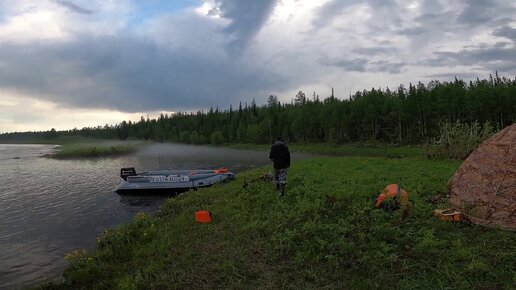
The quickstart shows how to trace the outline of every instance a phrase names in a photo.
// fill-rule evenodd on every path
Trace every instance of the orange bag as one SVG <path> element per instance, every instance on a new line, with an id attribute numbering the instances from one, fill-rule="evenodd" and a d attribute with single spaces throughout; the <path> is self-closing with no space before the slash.
<path id="1" fill-rule="evenodd" d="M 203 210 L 199 211 L 198 210 L 195 214 L 195 218 L 197 222 L 202 223 L 210 223 L 212 219 L 212 217 L 211 212 Z"/>

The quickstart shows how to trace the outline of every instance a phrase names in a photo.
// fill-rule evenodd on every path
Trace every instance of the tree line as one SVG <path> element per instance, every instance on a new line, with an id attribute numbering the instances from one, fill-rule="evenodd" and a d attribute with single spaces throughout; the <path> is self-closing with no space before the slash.
<path id="1" fill-rule="evenodd" d="M 213 108 L 206 112 L 180 112 L 169 115 L 164 113 L 156 119 L 142 118 L 137 122 L 125 121 L 118 124 L 60 131 L 52 130 L 40 132 L 25 132 L 5 133 L 0 135 L 0 141 L 39 139 L 51 139 L 60 136 L 76 136 L 107 139 L 136 139 L 197 144 L 242 143 L 270 143 L 276 135 L 281 135 L 290 142 L 305 143 L 330 142 L 339 143 L 371 140 L 401 144 L 412 144 L 423 143 L 439 135 L 439 128 L 442 123 L 460 122 L 465 124 L 490 122 L 495 128 L 500 129 L 515 122 L 516 118 L 516 80 L 496 75 L 486 79 L 465 82 L 459 79 L 449 82 L 432 81 L 425 85 L 421 82 L 407 86 L 400 85 L 396 90 L 374 88 L 357 92 L 348 98 L 342 99 L 335 96 L 333 87 L 329 96 L 322 98 L 315 92 L 309 96 L 300 90 L 290 102 L 280 102 L 277 96 L 270 94 L 265 105 L 258 106 L 254 99 L 249 103 L 240 103 L 238 107 L 225 109 Z"/>

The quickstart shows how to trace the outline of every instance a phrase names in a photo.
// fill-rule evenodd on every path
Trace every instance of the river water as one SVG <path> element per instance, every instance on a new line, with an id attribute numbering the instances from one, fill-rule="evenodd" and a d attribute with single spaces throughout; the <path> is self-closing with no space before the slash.
<path id="1" fill-rule="evenodd" d="M 148 146 L 133 155 L 113 158 L 78 159 L 61 160 L 43 157 L 57 149 L 55 145 L 0 145 L 0 289 L 11 289 L 36 285 L 41 282 L 60 277 L 67 264 L 64 258 L 65 254 L 76 249 L 92 249 L 96 238 L 103 230 L 127 222 L 138 212 L 155 213 L 168 196 L 120 196 L 112 191 L 120 182 L 119 173 L 120 167 L 136 167 L 136 169 L 211 169 L 219 167 L 227 167 L 234 172 L 269 164 L 267 156 L 264 152 L 172 144 L 156 144 Z M 301 158 L 305 156 L 293 154 L 293 159 Z"/>

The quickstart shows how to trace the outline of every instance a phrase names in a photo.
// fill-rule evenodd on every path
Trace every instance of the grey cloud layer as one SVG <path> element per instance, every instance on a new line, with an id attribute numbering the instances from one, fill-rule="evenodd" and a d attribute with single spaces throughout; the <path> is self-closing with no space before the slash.
<path id="1" fill-rule="evenodd" d="M 516 42 L 516 28 L 513 28 L 509 26 L 505 26 L 495 29 L 493 34 L 496 36 L 499 36 L 507 38 L 513 41 L 514 42 Z"/>
<path id="2" fill-rule="evenodd" d="M 515 60 L 516 52 L 516 47 L 494 46 L 480 46 L 472 49 L 464 49 L 458 52 L 444 51 L 435 52 L 432 57 L 422 62 L 425 66 L 433 66 L 437 67 L 442 66 L 467 66 L 475 64 L 481 66 L 488 71 L 516 72 L 516 64 Z"/>
<path id="3" fill-rule="evenodd" d="M 387 72 L 395 74 L 401 72 L 405 64 L 400 62 L 376 61 L 371 61 L 367 59 L 363 58 L 357 58 L 353 59 L 330 59 L 322 60 L 321 63 L 326 65 L 338 67 L 342 69 L 347 71 L 364 72 Z"/>
<path id="4" fill-rule="evenodd" d="M 496 70 L 511 74 L 516 72 L 515 58 L 516 53 L 514 45 L 508 43 L 485 45 L 467 46 L 455 51 L 445 49 L 446 41 L 455 41 L 461 38 L 468 41 L 468 35 L 472 36 L 483 31 L 491 32 L 491 35 L 510 39 L 514 42 L 516 35 L 516 29 L 511 27 L 509 23 L 514 23 L 513 16 L 516 12 L 516 4 L 503 0 L 497 1 L 479 0 L 450 2 L 431 0 L 425 0 L 420 3 L 418 13 L 403 6 L 409 4 L 405 1 L 384 1 L 332 0 L 320 7 L 317 15 L 312 24 L 315 32 L 328 26 L 334 21 L 351 17 L 345 13 L 345 9 L 354 6 L 367 4 L 370 9 L 372 22 L 365 27 L 360 27 L 362 39 L 366 39 L 370 44 L 366 47 L 358 47 L 342 52 L 339 56 L 328 57 L 321 61 L 322 64 L 341 68 L 346 71 L 369 72 L 387 72 L 396 74 L 402 72 L 404 67 L 411 65 L 433 67 L 475 66 L 487 71 L 492 71 Z M 402 50 L 393 46 L 384 44 L 385 40 L 378 40 L 378 36 L 395 38 L 400 36 L 409 40 L 412 44 L 411 48 Z M 420 61 L 414 60 L 403 60 L 406 50 L 411 50 L 417 54 L 417 50 L 423 50 L 428 45 L 434 45 L 433 53 L 421 57 Z M 430 74 L 434 76 L 441 74 Z"/>
<path id="5" fill-rule="evenodd" d="M 282 87 L 282 78 L 258 66 L 254 67 L 247 65 L 244 70 L 242 65 L 229 59 L 212 58 L 192 53 L 186 49 L 167 50 L 159 48 L 152 42 L 130 37 L 113 37 L 93 38 L 83 37 L 79 41 L 48 44 L 36 44 L 29 47 L 21 47 L 14 45 L 0 45 L 0 86 L 53 101 L 65 106 L 75 107 L 108 108 L 131 112 L 150 110 L 174 110 L 234 104 L 252 92 L 261 92 L 264 88 Z"/>
<path id="6" fill-rule="evenodd" d="M 312 29 L 292 36 L 301 45 L 290 47 L 288 42 L 280 43 L 285 47 L 270 47 L 266 39 L 256 40 L 277 4 L 277 0 L 252 1 L 228 0 L 216 0 L 217 8 L 209 13 L 224 18 L 226 22 L 183 12 L 155 20 L 152 28 L 144 27 L 137 33 L 126 27 L 111 35 L 98 36 L 88 32 L 74 34 L 71 39 L 55 41 L 35 41 L 31 43 L 0 42 L 0 87 L 49 100 L 66 107 L 109 108 L 129 112 L 152 110 L 185 110 L 220 106 L 224 107 L 253 97 L 261 98 L 272 92 L 297 91 L 300 86 L 312 83 L 332 84 L 327 79 L 347 78 L 350 72 L 361 73 L 375 83 L 365 83 L 364 87 L 387 85 L 376 73 L 396 75 L 405 73 L 406 81 L 417 81 L 425 75 L 415 75 L 409 70 L 415 66 L 426 71 L 428 77 L 452 76 L 457 74 L 441 71 L 462 66 L 485 72 L 516 73 L 515 49 L 514 6 L 507 1 L 491 1 L 488 8 L 485 1 L 458 1 L 450 8 L 447 1 L 422 1 L 419 13 L 411 12 L 405 6 L 405 1 L 359 0 L 331 0 L 317 10 L 311 22 Z M 336 22 L 351 15 L 342 15 L 347 8 L 366 3 L 372 14 L 370 21 L 360 27 L 331 27 Z M 447 43 L 478 32 L 497 38 L 498 44 L 480 44 L 451 48 Z M 71 1 L 55 0 L 61 6 L 74 13 L 71 17 L 93 18 L 99 14 L 94 6 L 78 5 Z M 458 76 L 474 75 L 464 72 L 461 67 Z M 247 50 L 252 50 L 252 57 L 248 57 Z M 356 79 L 349 79 L 347 83 L 355 83 Z M 273 27 L 279 31 L 284 27 Z"/>
<path id="7" fill-rule="evenodd" d="M 88 34 L 77 35 L 71 40 L 51 42 L 36 42 L 30 45 L 11 43 L 0 44 L 0 87 L 45 99 L 70 107 L 107 108 L 125 111 L 166 110 L 185 110 L 213 106 L 225 106 L 266 93 L 271 89 L 284 89 L 288 84 L 287 80 L 264 67 L 258 62 L 244 60 L 237 57 L 228 57 L 228 53 L 241 52 L 267 20 L 277 0 L 254 1 L 218 0 L 220 15 L 228 20 L 230 24 L 218 30 L 223 34 L 198 39 L 205 33 L 218 33 L 212 29 L 218 24 L 207 21 L 203 17 L 190 13 L 176 17 L 165 18 L 159 22 L 156 36 L 135 36 L 124 30 L 113 36 L 94 37 Z M 94 12 L 68 1 L 56 0 L 54 2 L 74 13 L 89 14 Z M 210 42 L 209 37 L 225 39 L 227 53 L 221 53 L 218 43 Z"/>

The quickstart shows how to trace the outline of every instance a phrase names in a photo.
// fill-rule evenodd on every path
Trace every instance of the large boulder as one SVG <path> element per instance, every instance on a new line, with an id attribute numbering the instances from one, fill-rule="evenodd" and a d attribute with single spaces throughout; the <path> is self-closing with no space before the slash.
<path id="1" fill-rule="evenodd" d="M 499 227 L 511 230 L 516 230 L 516 124 L 507 127 L 482 143 L 463 163 L 452 178 L 450 186 L 450 205 L 462 212 L 474 223 L 486 226 Z"/>

